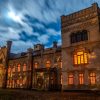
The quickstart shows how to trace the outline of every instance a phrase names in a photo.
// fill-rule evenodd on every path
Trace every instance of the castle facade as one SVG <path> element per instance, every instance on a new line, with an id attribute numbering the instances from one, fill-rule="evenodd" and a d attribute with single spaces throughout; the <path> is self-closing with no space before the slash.
<path id="1" fill-rule="evenodd" d="M 34 49 L 30 48 L 26 51 L 28 52 L 23 52 L 18 54 L 14 54 L 10 52 L 12 43 L 11 41 L 8 41 L 6 46 L 0 48 L 0 88 L 21 88 L 26 89 L 47 90 L 95 90 L 100 90 L 100 9 L 96 3 L 95 2 L 92 6 L 69 15 L 65 15 L 61 17 L 61 27 L 62 45 L 60 46 L 57 45 L 57 42 L 53 42 L 53 46 L 50 48 L 44 48 L 44 45 L 40 44 L 38 44 L 34 45 Z"/>

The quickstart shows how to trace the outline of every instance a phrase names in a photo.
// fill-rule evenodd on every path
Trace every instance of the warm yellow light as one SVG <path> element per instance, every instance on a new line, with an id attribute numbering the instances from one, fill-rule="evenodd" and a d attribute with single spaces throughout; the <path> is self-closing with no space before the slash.
<path id="1" fill-rule="evenodd" d="M 73 74 L 69 74 L 68 77 L 68 84 L 70 85 L 74 84 L 74 78 Z"/>
<path id="2" fill-rule="evenodd" d="M 79 51 L 81 52 L 77 52 L 77 55 L 82 55 L 83 53 L 83 51 Z"/>
<path id="3" fill-rule="evenodd" d="M 23 69 L 23 71 L 26 71 L 26 64 L 24 64 Z"/>
<path id="4" fill-rule="evenodd" d="M 87 53 L 84 53 L 84 63 L 87 63 Z"/>
<path id="5" fill-rule="evenodd" d="M 90 72 L 90 81 L 91 85 L 97 84 L 96 83 L 96 75 L 93 71 L 91 74 Z"/>
<path id="6" fill-rule="evenodd" d="M 74 64 L 76 65 L 83 64 L 87 64 L 88 62 L 88 54 L 83 52 L 84 51 L 80 51 L 75 54 L 74 55 Z"/>
<path id="7" fill-rule="evenodd" d="M 39 63 L 35 62 L 34 67 L 37 68 L 38 68 L 38 64 Z"/>
<path id="8" fill-rule="evenodd" d="M 77 55 L 74 55 L 74 64 L 77 64 Z"/>
<path id="9" fill-rule="evenodd" d="M 84 84 L 84 76 L 81 72 L 81 74 L 79 74 L 79 84 Z"/>
<path id="10" fill-rule="evenodd" d="M 47 61 L 46 64 L 46 66 L 48 69 L 51 65 L 50 61 Z"/>

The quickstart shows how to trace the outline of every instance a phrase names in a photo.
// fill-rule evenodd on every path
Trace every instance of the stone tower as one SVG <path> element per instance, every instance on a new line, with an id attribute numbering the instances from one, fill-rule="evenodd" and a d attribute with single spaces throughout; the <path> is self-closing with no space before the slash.
<path id="1" fill-rule="evenodd" d="M 71 14 L 66 16 L 62 16 L 61 18 L 62 30 L 62 66 L 62 89 L 65 90 L 73 90 L 82 89 L 80 90 L 87 89 L 100 89 L 100 9 L 97 4 L 98 3 L 95 3 L 91 5 L 93 6 L 87 8 Z"/>

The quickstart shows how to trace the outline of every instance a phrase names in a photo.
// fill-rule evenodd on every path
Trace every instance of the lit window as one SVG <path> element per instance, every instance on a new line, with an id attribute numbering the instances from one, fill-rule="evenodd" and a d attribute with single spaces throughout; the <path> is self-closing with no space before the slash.
<path id="1" fill-rule="evenodd" d="M 25 75 L 23 79 L 23 84 L 26 84 L 26 81 L 27 79 Z"/>
<path id="2" fill-rule="evenodd" d="M 68 77 L 68 83 L 69 85 L 73 85 L 74 83 L 74 78 L 73 74 L 69 74 Z"/>
<path id="3" fill-rule="evenodd" d="M 9 74 L 11 72 L 11 68 L 9 66 L 8 71 Z"/>
<path id="4" fill-rule="evenodd" d="M 50 68 L 51 64 L 50 61 L 47 61 L 46 63 L 46 67 L 49 68 Z"/>
<path id="5" fill-rule="evenodd" d="M 34 68 L 38 68 L 39 67 L 39 63 L 37 62 L 34 63 Z"/>
<path id="6" fill-rule="evenodd" d="M 24 64 L 23 69 L 23 71 L 26 71 L 26 64 Z"/>
<path id="7" fill-rule="evenodd" d="M 11 67 L 8 67 L 8 77 L 11 77 Z"/>
<path id="8" fill-rule="evenodd" d="M 7 85 L 9 85 L 9 80 L 7 80 Z"/>
<path id="9" fill-rule="evenodd" d="M 96 74 L 93 72 L 91 72 L 90 75 L 90 84 L 92 85 L 96 84 Z"/>
<path id="10" fill-rule="evenodd" d="M 19 63 L 18 65 L 18 72 L 20 72 L 20 67 L 21 67 Z"/>
<path id="11" fill-rule="evenodd" d="M 19 84 L 19 80 L 17 80 L 17 84 Z"/>
<path id="12" fill-rule="evenodd" d="M 80 85 L 84 84 L 84 76 L 81 72 L 79 75 L 79 84 L 82 84 Z"/>
<path id="13" fill-rule="evenodd" d="M 15 72 L 15 65 L 13 68 L 13 72 Z"/>
<path id="14" fill-rule="evenodd" d="M 75 53 L 74 56 L 74 63 L 75 65 L 86 64 L 88 63 L 88 53 L 87 53 L 83 51 L 79 51 Z"/>

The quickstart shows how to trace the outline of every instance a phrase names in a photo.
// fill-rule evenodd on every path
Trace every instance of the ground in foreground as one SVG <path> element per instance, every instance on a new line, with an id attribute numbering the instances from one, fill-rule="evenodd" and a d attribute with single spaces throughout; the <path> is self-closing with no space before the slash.
<path id="1" fill-rule="evenodd" d="M 16 89 L 18 90 L 10 89 L 0 89 L 0 100 L 100 100 L 100 92 L 92 91 L 72 91 L 60 92 L 48 91 L 50 92 L 44 91 L 40 91 L 26 90 L 22 90 Z"/>

